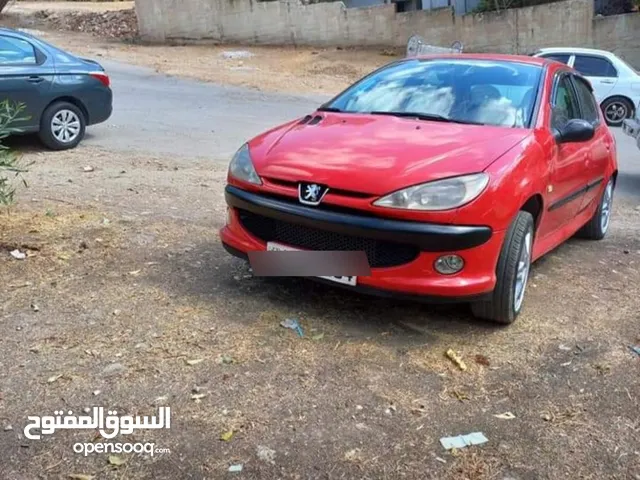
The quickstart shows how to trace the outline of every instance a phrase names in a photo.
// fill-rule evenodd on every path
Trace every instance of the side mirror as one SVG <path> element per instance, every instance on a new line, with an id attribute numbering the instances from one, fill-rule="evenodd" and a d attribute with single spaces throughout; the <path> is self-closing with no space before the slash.
<path id="1" fill-rule="evenodd" d="M 587 121 L 582 119 L 573 119 L 568 121 L 560 131 L 556 135 L 557 143 L 570 143 L 585 142 L 591 140 L 595 134 L 595 129 L 593 125 Z"/>

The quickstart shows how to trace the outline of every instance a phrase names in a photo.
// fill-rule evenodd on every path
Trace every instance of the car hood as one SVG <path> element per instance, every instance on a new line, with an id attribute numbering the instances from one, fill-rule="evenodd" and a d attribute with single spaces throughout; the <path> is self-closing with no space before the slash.
<path id="1" fill-rule="evenodd" d="M 268 132 L 250 143 L 253 160 L 259 176 L 295 182 L 303 181 L 324 184 L 332 188 L 376 195 L 381 195 L 411 185 L 447 177 L 480 172 L 530 134 L 531 130 L 419 120 L 382 115 L 322 113 L 317 114 L 319 121 L 302 124 L 297 121 Z"/>

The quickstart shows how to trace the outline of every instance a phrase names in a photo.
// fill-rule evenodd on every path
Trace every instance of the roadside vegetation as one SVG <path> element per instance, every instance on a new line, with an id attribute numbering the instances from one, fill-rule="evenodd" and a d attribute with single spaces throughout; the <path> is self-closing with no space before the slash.
<path id="1" fill-rule="evenodd" d="M 25 107 L 23 104 L 19 104 L 13 103 L 8 100 L 5 100 L 0 103 L 0 205 L 7 206 L 13 204 L 15 197 L 15 193 L 14 180 L 27 171 L 21 162 L 20 155 L 4 144 L 7 137 L 16 131 L 13 125 L 28 118 L 23 115 Z M 24 185 L 26 186 L 25 180 L 21 179 Z"/>

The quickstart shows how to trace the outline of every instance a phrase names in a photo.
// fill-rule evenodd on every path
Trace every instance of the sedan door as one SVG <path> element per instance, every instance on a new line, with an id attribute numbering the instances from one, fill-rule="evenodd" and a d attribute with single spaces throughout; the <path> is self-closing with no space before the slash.
<path id="1" fill-rule="evenodd" d="M 23 105 L 24 109 L 20 115 L 25 119 L 12 127 L 19 128 L 25 131 L 37 131 L 39 127 L 40 117 L 49 100 L 49 95 L 55 76 L 55 71 L 52 59 L 48 59 L 45 54 L 28 41 L 8 34 L 1 34 L 0 39 L 0 101 L 8 100 L 13 103 Z"/>
<path id="2" fill-rule="evenodd" d="M 596 100 L 600 104 L 609 96 L 615 87 L 618 81 L 618 72 L 610 61 L 606 58 L 601 56 L 593 55 L 576 54 L 573 60 L 573 68 L 582 74 L 592 84 Z"/>

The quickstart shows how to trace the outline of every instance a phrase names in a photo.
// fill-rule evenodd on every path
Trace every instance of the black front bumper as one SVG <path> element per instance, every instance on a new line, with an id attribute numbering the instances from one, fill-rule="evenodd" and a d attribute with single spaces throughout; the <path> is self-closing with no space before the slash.
<path id="1" fill-rule="evenodd" d="M 436 252 L 458 251 L 477 247 L 487 242 L 492 236 L 492 228 L 485 226 L 464 226 L 446 225 L 387 219 L 376 217 L 327 210 L 320 207 L 310 207 L 271 197 L 260 195 L 246 191 L 228 184 L 225 189 L 225 199 L 229 206 L 279 220 L 346 235 L 362 237 L 417 246 L 421 251 Z"/>

